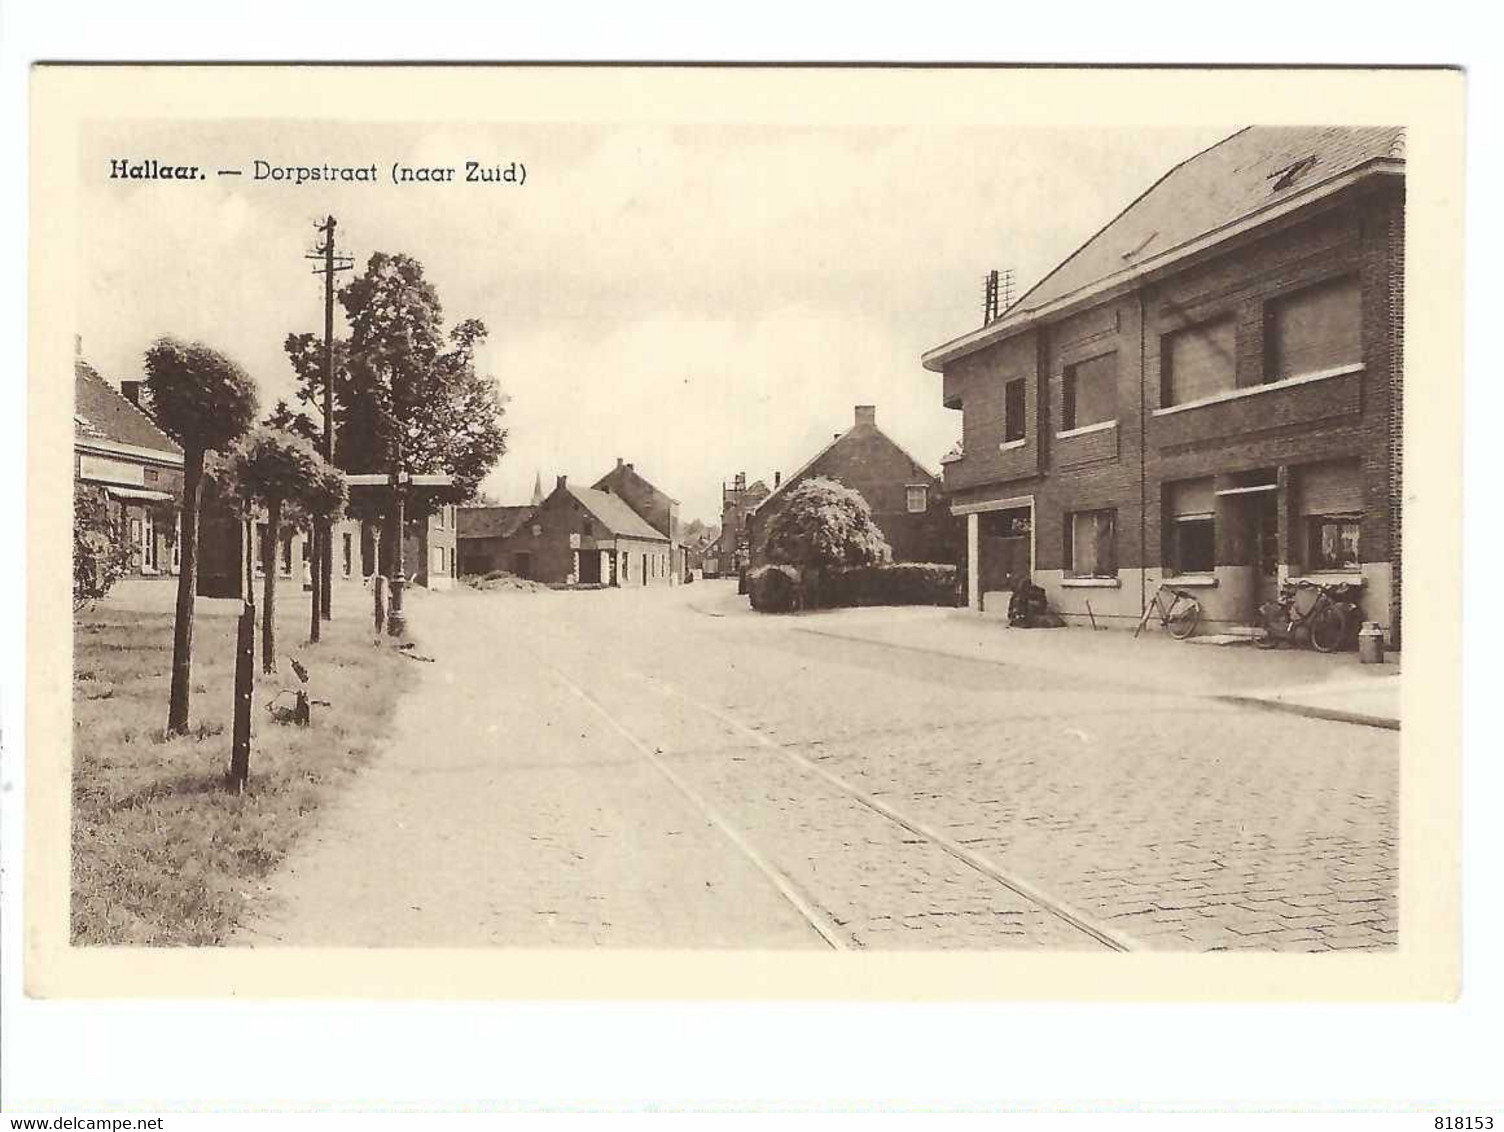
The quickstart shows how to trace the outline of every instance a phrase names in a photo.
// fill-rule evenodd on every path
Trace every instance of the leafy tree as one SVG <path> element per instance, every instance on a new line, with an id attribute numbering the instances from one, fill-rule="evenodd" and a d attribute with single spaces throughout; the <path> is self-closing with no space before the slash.
<path id="1" fill-rule="evenodd" d="M 103 597 L 125 572 L 130 553 L 130 546 L 111 516 L 107 499 L 102 489 L 76 484 L 74 495 L 73 536 L 73 603 L 75 611 Z"/>
<path id="2" fill-rule="evenodd" d="M 321 429 L 305 411 L 292 409 L 285 399 L 277 399 L 272 412 L 267 415 L 264 424 L 270 428 L 293 433 L 308 440 L 318 446 L 321 438 Z"/>
<path id="3" fill-rule="evenodd" d="M 277 565 L 276 550 L 284 527 L 284 507 L 290 503 L 312 517 L 331 516 L 343 499 L 344 479 L 330 469 L 309 440 L 294 433 L 263 426 L 247 436 L 232 455 L 233 476 L 243 499 L 266 505 L 269 537 L 263 543 L 264 585 L 262 619 L 262 646 L 263 672 L 276 672 L 275 613 Z"/>
<path id="4" fill-rule="evenodd" d="M 350 326 L 349 338 L 335 342 L 334 361 L 335 464 L 346 472 L 389 472 L 400 449 L 403 466 L 414 472 L 448 472 L 454 486 L 409 495 L 409 516 L 422 517 L 444 504 L 468 501 L 505 451 L 504 400 L 494 380 L 476 371 L 475 355 L 488 333 L 479 319 L 464 319 L 445 332 L 440 299 L 417 260 L 403 254 L 375 253 L 363 273 L 341 289 L 339 296 Z M 297 401 L 317 412 L 322 412 L 323 346 L 321 337 L 308 333 L 288 336 L 284 346 L 298 380 Z M 350 511 L 364 520 L 386 519 L 391 502 L 388 492 L 364 492 L 352 497 Z"/>
<path id="5" fill-rule="evenodd" d="M 832 568 L 881 564 L 891 559 L 891 550 L 865 499 L 859 493 L 835 481 L 818 477 L 803 481 L 790 490 L 766 521 L 764 551 L 771 562 L 799 567 L 809 591 L 809 603 L 816 606 L 823 573 Z"/>
<path id="6" fill-rule="evenodd" d="M 251 379 L 238 364 L 206 345 L 162 337 L 149 347 L 145 356 L 146 381 L 157 422 L 184 451 L 184 484 L 182 508 L 180 566 L 174 633 L 174 649 L 167 733 L 180 734 L 187 731 L 190 700 L 193 619 L 198 559 L 198 519 L 207 453 L 224 451 L 249 428 L 257 413 L 257 394 Z"/>

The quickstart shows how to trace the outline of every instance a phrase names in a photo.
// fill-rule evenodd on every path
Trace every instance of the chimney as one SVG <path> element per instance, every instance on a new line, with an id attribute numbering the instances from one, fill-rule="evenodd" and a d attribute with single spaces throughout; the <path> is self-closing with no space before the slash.
<path id="1" fill-rule="evenodd" d="M 82 348 L 82 338 L 81 334 L 75 334 L 75 357 L 82 357 L 83 353 Z"/>
<path id="2" fill-rule="evenodd" d="M 777 489 L 781 483 L 781 471 L 774 471 L 774 488 Z"/>
<path id="3" fill-rule="evenodd" d="M 616 467 L 619 472 L 624 466 L 624 462 L 622 457 L 618 456 L 616 459 Z"/>
<path id="4" fill-rule="evenodd" d="M 139 408 L 141 403 L 141 390 L 142 382 L 138 380 L 121 380 L 121 394 Z"/>
<path id="5" fill-rule="evenodd" d="M 854 410 L 855 424 L 859 426 L 864 424 L 868 425 L 875 426 L 875 421 L 876 407 L 873 405 L 856 405 Z"/>
<path id="6" fill-rule="evenodd" d="M 567 484 L 567 475 L 558 475 L 556 481 L 556 490 L 562 490 L 566 488 Z"/>
<path id="7" fill-rule="evenodd" d="M 624 466 L 628 472 L 634 472 L 634 466 L 632 463 L 628 463 Z"/>

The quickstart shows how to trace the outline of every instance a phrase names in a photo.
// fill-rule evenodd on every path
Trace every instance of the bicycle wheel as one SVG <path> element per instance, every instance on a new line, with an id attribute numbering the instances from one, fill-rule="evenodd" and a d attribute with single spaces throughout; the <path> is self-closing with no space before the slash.
<path id="1" fill-rule="evenodd" d="M 1319 652 L 1330 653 L 1340 648 L 1345 634 L 1345 619 L 1341 611 L 1333 605 L 1328 604 L 1316 612 L 1310 623 L 1309 634 L 1312 646 Z"/>
<path id="2" fill-rule="evenodd" d="M 1201 610 L 1198 602 L 1193 598 L 1181 598 L 1174 602 L 1166 618 L 1165 627 L 1170 636 L 1177 640 L 1185 640 L 1193 634 L 1198 624 Z"/>

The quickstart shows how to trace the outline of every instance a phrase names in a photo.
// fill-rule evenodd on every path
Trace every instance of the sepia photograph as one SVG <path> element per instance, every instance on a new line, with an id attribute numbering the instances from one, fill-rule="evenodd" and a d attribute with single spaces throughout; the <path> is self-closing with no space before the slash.
<path id="1" fill-rule="evenodd" d="M 210 949 L 235 961 L 310 949 L 768 953 L 977 953 L 997 959 L 1143 952 L 1383 959 L 1451 937 L 1402 915 L 1402 758 L 1416 668 L 1403 604 L 1409 506 L 1406 397 L 1410 160 L 1435 118 L 1356 114 L 1351 96 L 1287 117 L 982 122 L 903 111 L 900 75 L 848 75 L 894 95 L 871 115 L 578 114 L 546 102 L 568 70 L 547 75 L 531 114 L 413 116 L 100 111 L 64 139 L 70 302 L 48 310 L 53 372 L 33 372 L 33 414 L 72 406 L 72 608 L 53 627 L 72 655 L 65 749 L 54 752 L 66 788 L 66 951 L 114 956 Z M 811 76 L 753 70 L 733 78 L 791 98 Z M 42 80 L 88 90 L 90 68 L 43 68 Z"/>

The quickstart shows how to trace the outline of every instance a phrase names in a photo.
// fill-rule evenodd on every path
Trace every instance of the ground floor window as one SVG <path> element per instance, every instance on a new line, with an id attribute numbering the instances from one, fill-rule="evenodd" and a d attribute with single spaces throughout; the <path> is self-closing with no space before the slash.
<path id="1" fill-rule="evenodd" d="M 1318 571 L 1354 569 L 1360 564 L 1360 538 L 1361 522 L 1358 514 L 1339 515 L 1311 515 L 1306 517 L 1307 537 L 1307 564 L 1310 569 Z"/>
<path id="2" fill-rule="evenodd" d="M 1076 512 L 1067 514 L 1064 527 L 1065 539 L 1064 557 L 1069 575 L 1077 577 L 1117 577 L 1117 564 L 1115 530 L 1115 509 Z"/>
<path id="3" fill-rule="evenodd" d="M 1212 573 L 1215 568 L 1215 520 L 1209 516 L 1178 517 L 1171 523 L 1170 538 L 1170 556 L 1169 563 L 1172 571 L 1177 574 L 1201 574 Z"/>
<path id="4" fill-rule="evenodd" d="M 344 576 L 348 577 L 352 574 L 353 564 L 353 535 L 347 532 L 342 535 L 342 568 Z"/>

